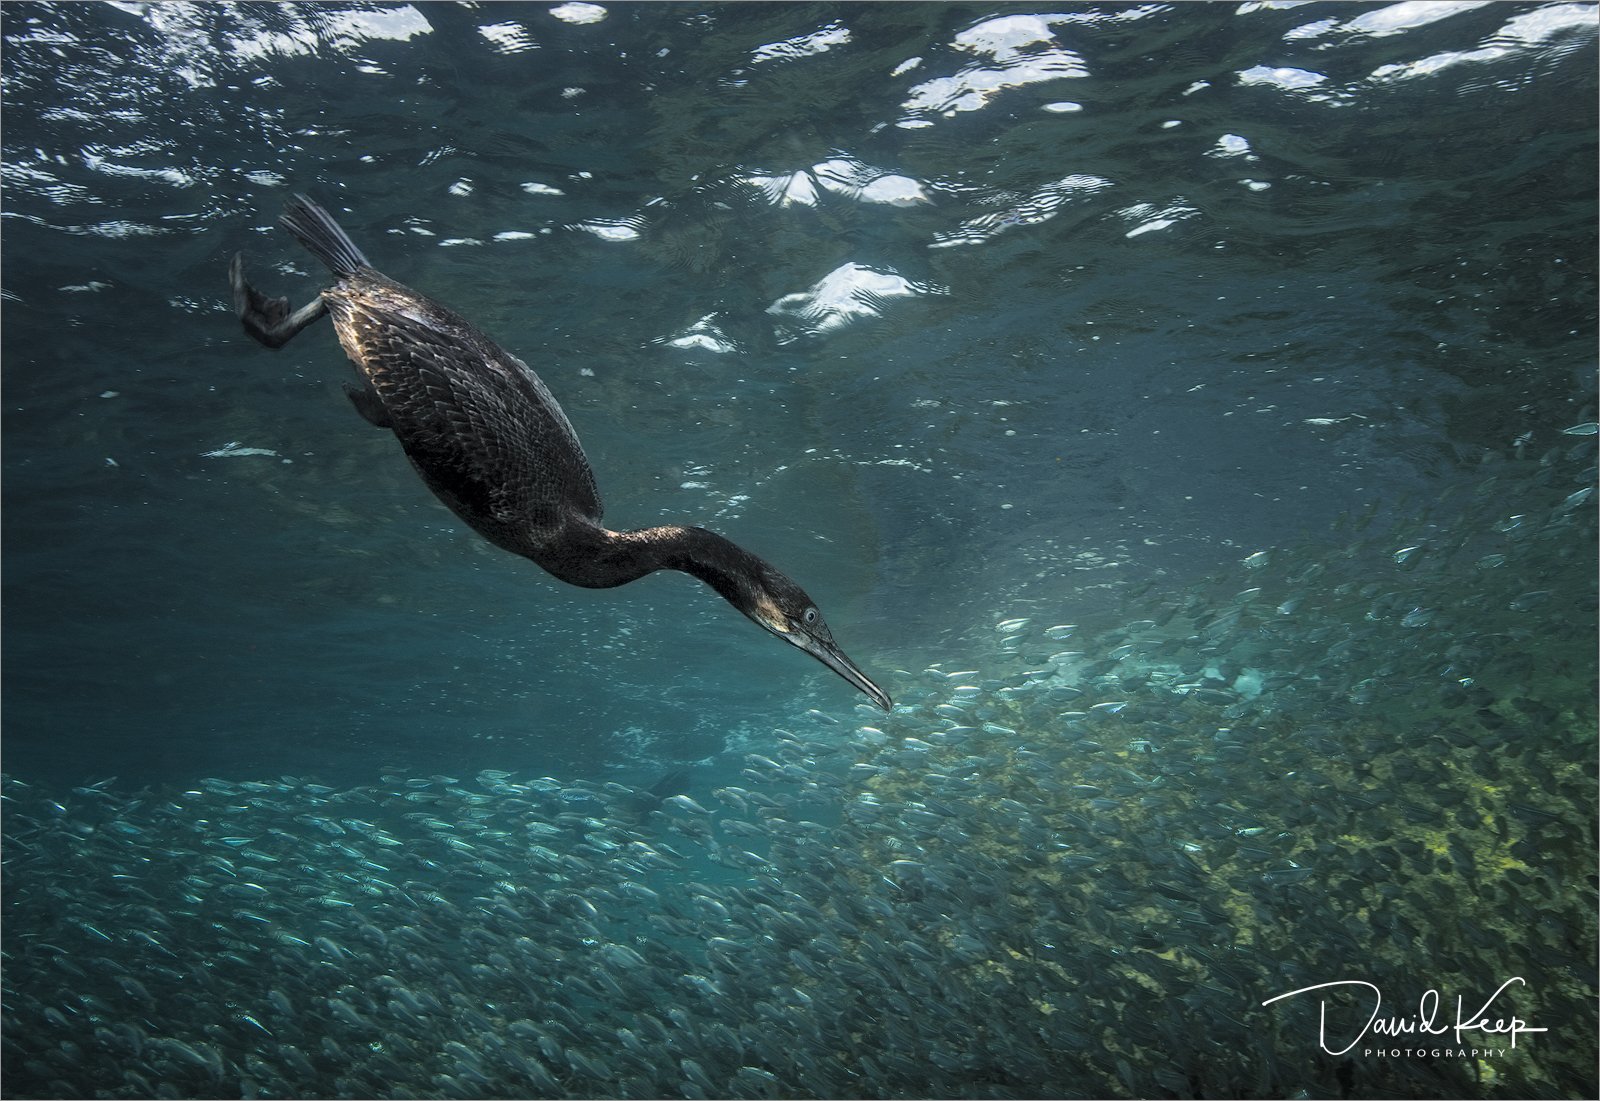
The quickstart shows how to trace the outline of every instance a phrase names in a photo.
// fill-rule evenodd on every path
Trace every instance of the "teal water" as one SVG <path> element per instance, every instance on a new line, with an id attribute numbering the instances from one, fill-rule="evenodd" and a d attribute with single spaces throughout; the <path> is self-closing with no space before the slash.
<path id="1" fill-rule="evenodd" d="M 4 718 L 8 1095 L 911 1096 L 1574 1096 L 1594 1093 L 1596 7 L 1590 4 L 824 5 L 6 4 L 0 12 L 3 141 Z M 680 574 L 599 593 L 567 587 L 481 542 L 428 494 L 391 438 L 360 421 L 339 391 L 349 369 L 326 323 L 272 353 L 242 334 L 227 302 L 227 261 L 241 249 L 263 289 L 307 301 L 323 276 L 273 223 L 292 190 L 327 204 L 382 271 L 455 307 L 539 370 L 582 436 L 614 526 L 698 522 L 764 555 L 816 596 L 843 648 L 897 700 L 888 717 Z M 1314 1003 L 1260 1004 L 1300 986 L 1359 977 L 1383 986 L 1385 1013 L 1413 1015 L 1422 990 L 1482 999 L 1520 975 L 1499 1003 L 1539 1028 L 1502 1055 L 1397 1057 L 1319 1051 Z M 360 1004 L 383 974 L 413 993 Z M 776 1049 L 739 1031 L 759 1019 Z"/>

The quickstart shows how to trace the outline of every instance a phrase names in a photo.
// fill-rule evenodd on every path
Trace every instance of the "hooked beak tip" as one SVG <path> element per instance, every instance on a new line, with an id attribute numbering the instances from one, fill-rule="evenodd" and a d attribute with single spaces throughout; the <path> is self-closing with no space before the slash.
<path id="1" fill-rule="evenodd" d="M 886 712 L 891 712 L 893 705 L 890 696 L 874 683 L 864 678 L 865 683 L 857 686 L 871 698 L 876 705 Z"/>
<path id="2" fill-rule="evenodd" d="M 869 678 L 836 646 L 811 639 L 795 640 L 798 646 L 814 657 L 871 699 L 878 706 L 886 712 L 891 711 L 893 704 L 888 694 Z"/>

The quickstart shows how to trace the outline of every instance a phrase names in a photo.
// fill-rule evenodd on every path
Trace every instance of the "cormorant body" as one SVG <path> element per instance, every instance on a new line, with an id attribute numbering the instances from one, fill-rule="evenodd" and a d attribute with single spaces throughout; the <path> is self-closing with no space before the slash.
<path id="1" fill-rule="evenodd" d="M 816 606 L 797 584 L 759 557 L 703 527 L 667 526 L 618 532 L 605 528 L 594 476 L 573 428 L 555 398 L 533 370 L 455 312 L 377 272 L 327 212 L 303 196 L 294 197 L 280 223 L 331 269 L 337 281 L 310 304 L 292 313 L 285 298 L 266 298 L 246 281 L 238 254 L 229 268 L 235 307 L 246 331 L 269 348 L 280 346 L 325 313 L 331 314 L 335 330 L 361 381 L 345 389 L 359 413 L 372 424 L 392 430 L 424 482 L 451 510 L 491 543 L 533 561 L 563 582 L 596 589 L 621 585 L 662 568 L 697 576 L 764 629 L 808 652 L 888 710 L 891 699 L 840 651 Z"/>

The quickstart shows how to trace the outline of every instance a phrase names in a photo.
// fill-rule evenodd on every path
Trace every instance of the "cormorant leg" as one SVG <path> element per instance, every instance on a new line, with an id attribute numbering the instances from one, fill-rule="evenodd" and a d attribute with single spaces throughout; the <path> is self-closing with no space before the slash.
<path id="1" fill-rule="evenodd" d="M 347 382 L 344 386 L 344 390 L 351 403 L 364 419 L 376 427 L 392 429 L 394 425 L 380 397 L 370 384 L 357 386 Z"/>
<path id="2" fill-rule="evenodd" d="M 231 262 L 229 272 L 234 308 L 247 333 L 269 348 L 279 348 L 300 331 L 327 312 L 327 307 L 321 297 L 291 313 L 287 298 L 268 298 L 251 286 L 244 277 L 242 255 L 236 253 Z"/>

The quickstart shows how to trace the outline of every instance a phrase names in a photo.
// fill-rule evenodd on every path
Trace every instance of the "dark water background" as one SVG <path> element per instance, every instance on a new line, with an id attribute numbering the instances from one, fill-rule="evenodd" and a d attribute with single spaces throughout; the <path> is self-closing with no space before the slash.
<path id="1" fill-rule="evenodd" d="M 1449 610 L 1490 583 L 1523 612 L 1514 636 L 1529 668 L 1571 670 L 1578 716 L 1592 715 L 1595 350 L 1596 7 L 1588 4 L 613 5 L 597 21 L 548 5 L 4 4 L 3 18 L 4 757 L 7 774 L 43 785 L 169 785 L 292 774 L 335 785 L 487 768 L 639 782 L 691 763 L 713 784 L 814 708 L 848 726 L 877 721 L 836 677 L 762 635 L 692 579 L 662 574 L 610 593 L 575 590 L 484 544 L 427 494 L 390 437 L 362 423 L 339 392 L 349 370 L 326 323 L 274 354 L 243 335 L 226 301 L 227 260 L 240 249 L 262 289 L 307 301 L 324 277 L 274 223 L 286 194 L 303 190 L 329 207 L 382 271 L 461 310 L 542 373 L 584 440 L 614 527 L 701 522 L 770 558 L 816 596 L 844 649 L 895 696 L 913 704 L 924 668 L 983 669 L 1008 617 L 1116 628 L 1165 598 L 1245 588 L 1248 555 L 1288 546 L 1332 572 L 1292 574 L 1303 595 L 1367 580 L 1356 547 L 1403 553 L 1402 532 L 1475 539 L 1464 524 L 1565 509 L 1577 526 L 1544 575 L 1505 579 L 1465 559 L 1434 579 L 1446 602 L 1406 622 L 1441 655 L 1488 629 Z M 1391 698 L 1457 678 L 1446 660 L 1419 671 L 1397 651 L 1371 663 Z M 1276 650 L 1280 671 L 1316 678 L 1327 632 Z M 1411 608 L 1351 614 L 1338 637 L 1359 649 L 1371 622 Z"/>
<path id="2" fill-rule="evenodd" d="M 1415 509 L 1460 469 L 1532 432 L 1535 447 L 1593 413 L 1593 9 L 1489 6 L 1363 33 L 1361 9 L 1094 7 L 1057 13 L 963 5 L 622 5 L 597 25 L 567 24 L 542 7 L 6 5 L 5 659 L 8 768 L 62 780 L 319 770 L 365 776 L 374 759 L 463 768 L 697 759 L 800 708 L 855 703 L 825 672 L 760 638 L 691 580 L 669 575 L 605 594 L 573 591 L 484 546 L 430 498 L 390 440 L 359 422 L 338 391 L 349 370 L 328 331 L 270 355 L 239 332 L 224 297 L 227 258 L 244 248 L 262 285 L 303 302 L 323 277 L 273 223 L 289 189 L 321 197 L 385 272 L 455 305 L 541 370 L 585 439 L 614 525 L 699 520 L 762 552 L 813 590 L 848 652 L 895 691 L 895 671 L 951 657 L 1006 613 L 1031 606 L 1115 608 L 1119 585 L 1152 577 L 1170 589 L 1366 506 Z M 866 304 L 843 326 L 769 311 L 849 263 L 922 288 Z M 833 161 L 858 180 L 901 176 L 908 206 L 864 200 L 857 183 L 793 185 L 788 206 L 737 181 L 790 176 Z M 733 349 L 722 354 L 665 345 L 706 317 Z M 961 31 L 1008 13 L 1013 20 L 970 46 Z M 276 456 L 204 457 L 234 441 Z"/>

